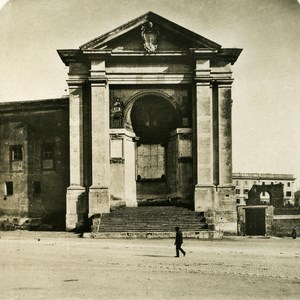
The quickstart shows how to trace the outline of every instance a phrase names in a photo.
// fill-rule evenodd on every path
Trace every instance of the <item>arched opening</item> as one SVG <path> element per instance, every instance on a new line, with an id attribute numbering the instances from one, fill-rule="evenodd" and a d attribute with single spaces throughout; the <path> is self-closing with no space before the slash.
<path id="1" fill-rule="evenodd" d="M 260 204 L 269 205 L 270 203 L 271 196 L 269 192 L 265 191 L 262 191 L 260 194 Z"/>
<path id="2" fill-rule="evenodd" d="M 173 159 L 174 153 L 168 150 L 168 145 L 170 132 L 177 128 L 177 116 L 176 109 L 172 103 L 160 95 L 149 94 L 142 96 L 135 101 L 130 112 L 130 121 L 137 140 L 136 165 L 137 197 L 138 201 L 145 200 L 162 199 L 166 198 L 168 191 L 168 175 L 171 171 L 168 162 Z"/>
<path id="3" fill-rule="evenodd" d="M 140 140 L 141 143 L 154 144 L 163 144 L 167 139 L 170 131 L 174 130 L 177 126 L 176 117 L 176 113 L 175 109 L 170 102 L 166 101 L 164 98 L 154 95 L 147 95 L 135 101 L 131 111 L 131 123 L 134 131 L 136 135 Z"/>

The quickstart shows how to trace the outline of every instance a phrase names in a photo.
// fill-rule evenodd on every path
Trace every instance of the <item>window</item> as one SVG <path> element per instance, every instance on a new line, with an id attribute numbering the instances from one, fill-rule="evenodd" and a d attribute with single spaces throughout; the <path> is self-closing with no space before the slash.
<path id="1" fill-rule="evenodd" d="M 239 204 L 240 204 L 240 199 L 236 199 L 236 203 Z"/>
<path id="2" fill-rule="evenodd" d="M 291 197 L 292 196 L 291 191 L 287 191 L 286 194 L 287 197 Z"/>
<path id="3" fill-rule="evenodd" d="M 53 170 L 54 168 L 55 149 L 55 144 L 53 143 L 44 143 L 42 147 L 42 166 L 43 170 Z"/>
<path id="4" fill-rule="evenodd" d="M 244 182 L 246 186 L 247 184 L 248 186 L 248 181 L 247 180 Z"/>
<path id="5" fill-rule="evenodd" d="M 54 144 L 52 143 L 45 143 L 47 144 L 43 144 L 43 148 L 42 157 L 43 160 L 53 160 L 54 158 Z"/>
<path id="6" fill-rule="evenodd" d="M 13 195 L 13 182 L 9 181 L 5 183 L 6 193 L 4 193 L 8 196 Z"/>
<path id="7" fill-rule="evenodd" d="M 236 184 L 237 187 L 239 185 L 239 181 L 237 179 Z"/>
<path id="8" fill-rule="evenodd" d="M 34 189 L 34 194 L 41 194 L 41 182 L 39 181 L 34 181 L 33 187 Z"/>
<path id="9" fill-rule="evenodd" d="M 249 189 L 244 189 L 244 194 L 247 194 L 249 191 Z"/>
<path id="10" fill-rule="evenodd" d="M 287 186 L 290 187 L 290 182 L 289 183 L 288 181 Z"/>
<path id="11" fill-rule="evenodd" d="M 14 145 L 12 146 L 11 147 L 11 161 L 19 161 L 23 160 L 23 152 L 22 145 Z"/>
<path id="12" fill-rule="evenodd" d="M 240 194 L 240 189 L 236 189 L 236 194 Z"/>
<path id="13" fill-rule="evenodd" d="M 265 182 L 262 182 L 262 185 L 265 185 Z"/>

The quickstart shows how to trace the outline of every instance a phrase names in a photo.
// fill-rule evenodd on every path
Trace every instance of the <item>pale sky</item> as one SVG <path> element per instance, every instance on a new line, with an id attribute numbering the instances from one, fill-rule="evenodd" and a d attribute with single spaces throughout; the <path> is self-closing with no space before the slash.
<path id="1" fill-rule="evenodd" d="M 300 6 L 297 0 L 120 0 L 14 0 L 0 1 L 0 59 L 0 101 L 9 101 L 52 98 L 67 94 L 67 70 L 55 50 L 77 48 L 84 43 L 109 31 L 147 12 L 152 11 L 227 48 L 244 48 L 233 68 L 233 136 L 233 172 L 291 173 L 298 177 L 296 187 L 300 189 L 300 30 Z"/>

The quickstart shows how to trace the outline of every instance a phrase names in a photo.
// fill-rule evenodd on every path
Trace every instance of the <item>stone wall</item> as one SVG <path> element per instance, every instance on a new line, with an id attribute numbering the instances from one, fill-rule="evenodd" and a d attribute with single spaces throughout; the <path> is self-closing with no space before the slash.
<path id="1" fill-rule="evenodd" d="M 298 236 L 300 232 L 300 215 L 274 215 L 273 219 L 272 228 L 272 235 L 277 236 L 283 236 L 281 237 L 291 236 L 292 229 L 294 228 L 298 229 Z"/>
<path id="2" fill-rule="evenodd" d="M 65 192 L 69 182 L 69 143 L 68 104 L 67 100 L 62 100 L 60 105 L 53 101 L 43 101 L 43 106 L 37 101 L 34 105 L 32 102 L 19 104 L 6 104 L 1 107 L 0 138 L 0 208 L 2 215 L 20 217 L 42 218 L 47 216 L 55 222 L 58 216 L 64 218 L 66 207 Z M 11 148 L 14 144 L 22 146 L 23 156 L 18 162 L 18 168 L 12 164 L 16 163 L 12 159 Z M 5 183 L 9 181 L 13 183 L 13 194 L 7 195 L 6 187 Z M 10 114 L 10 108 L 14 109 L 14 113 Z M 45 149 L 46 145 L 49 149 Z"/>

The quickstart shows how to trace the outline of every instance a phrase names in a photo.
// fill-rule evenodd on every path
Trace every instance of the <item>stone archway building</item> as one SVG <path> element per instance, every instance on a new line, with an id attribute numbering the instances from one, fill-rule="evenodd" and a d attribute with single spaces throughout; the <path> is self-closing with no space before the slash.
<path id="1" fill-rule="evenodd" d="M 218 229 L 230 232 L 236 232 L 235 190 L 232 181 L 231 89 L 233 80 L 231 68 L 242 50 L 226 48 L 153 13 L 149 12 L 83 45 L 79 49 L 69 50 L 58 50 L 60 57 L 69 68 L 69 76 L 67 81 L 69 86 L 70 138 L 70 183 L 66 195 L 67 208 L 66 215 L 66 225 L 68 230 L 73 229 L 95 214 L 108 213 L 116 201 L 123 201 L 128 206 L 137 206 L 139 197 L 173 197 L 184 198 L 193 203 L 195 211 L 204 211 L 208 222 L 212 229 Z M 148 110 L 138 107 L 134 122 L 143 125 L 144 131 L 139 137 L 133 129 L 132 113 L 135 103 L 144 97 Z M 157 114 L 150 110 L 151 104 L 156 105 Z M 170 116 L 168 106 L 174 108 L 174 115 Z"/>

